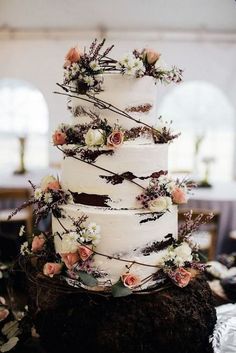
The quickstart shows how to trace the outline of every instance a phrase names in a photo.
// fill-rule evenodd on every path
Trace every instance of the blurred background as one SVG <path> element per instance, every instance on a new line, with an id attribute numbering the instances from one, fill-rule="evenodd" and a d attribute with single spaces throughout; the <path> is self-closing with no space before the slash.
<path id="1" fill-rule="evenodd" d="M 70 47 L 77 45 L 81 48 L 88 46 L 95 37 L 99 39 L 107 38 L 108 45 L 115 44 L 114 53 L 117 57 L 135 48 L 149 47 L 161 52 L 164 63 L 177 66 L 184 69 L 184 82 L 180 85 L 158 85 L 158 115 L 162 115 L 165 120 L 173 120 L 173 126 L 176 131 L 181 131 L 181 136 L 170 148 L 170 172 L 192 176 L 203 186 L 190 196 L 189 206 L 195 210 L 213 210 L 216 215 L 213 235 L 207 241 L 207 247 L 213 247 L 211 255 L 236 249 L 236 135 L 236 2 L 232 0 L 182 0 L 178 1 L 164 0 L 131 1 L 47 0 L 0 0 L 0 186 L 1 192 L 0 207 L 2 214 L 1 232 L 3 237 L 6 232 L 4 222 L 7 212 L 29 193 L 27 179 L 37 183 L 43 175 L 50 173 L 59 174 L 61 154 L 52 146 L 51 133 L 60 122 L 69 122 L 70 118 L 65 99 L 52 93 L 57 89 L 56 82 L 62 82 L 64 56 Z M 25 214 L 24 219 L 30 233 L 31 215 Z"/>

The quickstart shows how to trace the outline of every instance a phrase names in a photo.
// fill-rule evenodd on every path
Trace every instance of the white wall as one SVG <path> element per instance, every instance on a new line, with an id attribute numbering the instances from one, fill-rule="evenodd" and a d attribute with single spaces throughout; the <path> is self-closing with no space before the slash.
<path id="1" fill-rule="evenodd" d="M 236 70 L 235 66 L 236 58 L 236 39 L 234 35 L 216 35 L 203 34 L 200 36 L 193 33 L 182 33 L 178 32 L 174 34 L 140 33 L 111 33 L 107 38 L 115 38 L 109 40 L 107 44 L 114 43 L 117 48 L 113 51 L 118 55 L 136 47 L 150 46 L 156 49 L 162 53 L 163 57 L 167 63 L 177 65 L 185 69 L 184 76 L 184 80 L 203 80 L 208 81 L 216 85 L 223 90 L 236 109 Z M 93 38 L 86 39 L 87 36 L 83 33 L 78 33 L 69 35 L 54 35 L 52 33 L 47 37 L 44 33 L 35 35 L 16 35 L 12 38 L 8 35 L 0 37 L 0 78 L 16 78 L 28 81 L 41 90 L 48 104 L 50 120 L 50 132 L 54 129 L 59 122 L 69 120 L 69 115 L 66 109 L 65 98 L 60 96 L 54 95 L 53 91 L 57 89 L 56 82 L 62 82 L 62 68 L 64 56 L 69 47 L 78 44 L 82 48 L 86 43 L 88 44 Z M 54 148 L 50 147 L 50 160 L 54 162 L 61 157 Z M 160 100 L 172 87 L 161 87 L 159 96 Z M 34 116 L 34 112 L 32 110 L 32 120 Z"/>

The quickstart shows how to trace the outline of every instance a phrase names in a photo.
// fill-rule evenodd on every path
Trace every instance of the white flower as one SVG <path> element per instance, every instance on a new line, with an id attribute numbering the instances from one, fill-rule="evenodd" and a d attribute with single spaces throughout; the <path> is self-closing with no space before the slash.
<path id="1" fill-rule="evenodd" d="M 20 237 L 24 235 L 25 231 L 25 227 L 23 224 L 20 228 L 19 235 Z"/>
<path id="2" fill-rule="evenodd" d="M 184 261 L 183 262 L 189 261 L 190 263 L 192 260 L 192 250 L 188 243 L 187 242 L 183 242 L 183 243 L 174 249 L 175 256 L 178 258 L 180 258 Z"/>
<path id="3" fill-rule="evenodd" d="M 71 79 L 71 72 L 68 70 L 64 70 L 64 79 L 68 81 Z"/>
<path id="4" fill-rule="evenodd" d="M 50 203 L 53 201 L 52 194 L 48 192 L 46 194 L 45 192 L 44 199 L 45 203 L 49 204 Z"/>
<path id="5" fill-rule="evenodd" d="M 134 56 L 132 54 L 128 53 L 126 54 L 119 60 L 118 64 L 120 64 L 120 65 L 125 67 L 129 66 L 133 66 L 133 64 Z"/>
<path id="6" fill-rule="evenodd" d="M 99 71 L 101 69 L 97 61 L 93 60 L 94 61 L 91 61 L 89 65 L 90 67 L 93 71 Z"/>
<path id="7" fill-rule="evenodd" d="M 73 73 L 75 75 L 79 70 L 80 69 L 78 64 L 77 63 L 73 63 L 71 66 L 72 75 Z"/>
<path id="8" fill-rule="evenodd" d="M 172 206 L 172 201 L 170 197 L 162 196 L 159 197 L 153 200 L 149 201 L 148 206 L 150 210 L 150 211 L 155 212 L 163 212 L 170 208 L 171 204 Z"/>
<path id="9" fill-rule="evenodd" d="M 93 222 L 89 223 L 87 228 L 90 233 L 93 234 L 99 234 L 100 232 L 100 226 L 95 223 L 96 222 Z"/>
<path id="10" fill-rule="evenodd" d="M 167 192 L 171 194 L 174 189 L 175 189 L 176 185 L 176 183 L 172 180 L 170 180 L 166 185 L 165 187 L 167 191 Z"/>
<path id="11" fill-rule="evenodd" d="M 97 246 L 99 243 L 101 239 L 101 235 L 99 234 L 94 234 L 91 236 L 92 244 L 95 246 Z"/>
<path id="12" fill-rule="evenodd" d="M 64 253 L 75 253 L 78 249 L 78 241 L 79 237 L 77 233 L 75 232 L 71 232 L 67 234 L 64 234 L 61 241 L 61 251 L 59 251 L 63 254 Z"/>
<path id="13" fill-rule="evenodd" d="M 135 67 L 136 73 L 143 73 L 145 72 L 145 68 L 142 60 L 141 60 L 137 58 L 135 60 L 134 58 L 133 65 L 134 69 Z"/>
<path id="14" fill-rule="evenodd" d="M 95 146 L 99 146 L 104 144 L 104 135 L 102 130 L 98 129 L 89 129 L 85 136 L 85 141 L 86 145 L 90 147 Z"/>
<path id="15" fill-rule="evenodd" d="M 25 254 L 29 253 L 29 248 L 28 247 L 29 245 L 27 241 L 25 242 L 21 245 L 20 251 L 21 255 L 27 255 Z"/>
<path id="16" fill-rule="evenodd" d="M 94 84 L 94 79 L 90 76 L 85 76 L 83 77 L 85 84 L 86 82 L 88 86 L 93 86 Z"/>
<path id="17" fill-rule="evenodd" d="M 42 196 L 43 195 L 42 190 L 41 188 L 36 188 L 34 192 L 34 197 L 36 200 L 40 200 Z"/>

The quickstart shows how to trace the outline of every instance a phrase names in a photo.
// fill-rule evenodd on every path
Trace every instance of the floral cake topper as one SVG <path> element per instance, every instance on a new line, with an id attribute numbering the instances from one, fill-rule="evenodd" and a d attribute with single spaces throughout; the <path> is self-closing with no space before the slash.
<path id="1" fill-rule="evenodd" d="M 169 69 L 162 67 L 159 63 L 160 54 L 150 49 L 134 50 L 130 53 L 124 55 L 121 59 L 117 60 L 108 56 L 115 45 L 113 45 L 103 50 L 105 39 L 103 39 L 99 44 L 96 38 L 91 44 L 88 50 L 81 51 L 78 47 L 71 48 L 65 56 L 64 69 L 64 84 L 72 88 L 79 94 L 84 94 L 89 91 L 96 93 L 102 90 L 103 74 L 111 72 L 116 72 L 125 75 L 129 75 L 138 78 L 145 76 L 151 76 L 157 81 L 168 83 L 174 82 L 177 83 L 181 82 L 182 78 L 182 70 L 175 67 Z"/>

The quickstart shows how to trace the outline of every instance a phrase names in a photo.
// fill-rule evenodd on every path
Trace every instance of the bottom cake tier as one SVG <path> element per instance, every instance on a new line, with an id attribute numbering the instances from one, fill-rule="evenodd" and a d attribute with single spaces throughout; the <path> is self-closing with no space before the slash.
<path id="1" fill-rule="evenodd" d="M 39 280 L 35 283 L 30 283 L 30 297 L 29 310 L 32 315 L 36 329 L 40 335 L 42 344 L 48 353 L 57 352 L 57 353 L 74 351 L 79 352 L 114 353 L 206 353 L 213 352 L 209 339 L 212 334 L 216 320 L 216 314 L 211 291 L 204 277 L 196 277 L 186 288 L 181 288 L 171 285 L 161 291 L 147 294 L 136 294 L 118 299 L 108 295 L 101 295 L 84 291 L 79 291 L 71 287 L 70 291 L 60 288 L 57 284 L 46 278 Z"/>
<path id="2" fill-rule="evenodd" d="M 96 274 L 98 282 L 98 287 L 102 288 L 111 286 L 118 281 L 121 276 L 129 271 L 140 279 L 140 285 L 138 289 L 144 289 L 154 284 L 153 279 L 153 274 L 157 272 L 159 268 L 159 264 L 165 253 L 170 237 L 177 239 L 177 207 L 173 206 L 165 214 L 154 214 L 142 209 L 126 210 L 115 210 L 107 208 L 96 207 L 75 204 L 71 205 L 61 206 L 61 218 L 53 216 L 52 223 L 52 227 L 56 252 L 60 254 L 67 252 L 64 247 L 65 241 L 76 229 L 76 223 L 83 217 L 87 217 L 84 223 L 88 229 L 94 228 L 94 237 L 99 236 L 99 240 L 93 248 L 94 251 L 90 265 L 90 271 Z M 75 273 L 71 276 L 75 279 Z M 93 288 L 97 290 L 100 288 Z"/>

